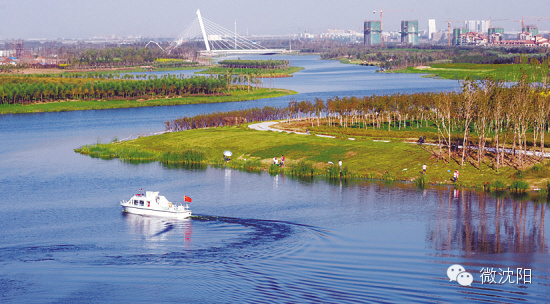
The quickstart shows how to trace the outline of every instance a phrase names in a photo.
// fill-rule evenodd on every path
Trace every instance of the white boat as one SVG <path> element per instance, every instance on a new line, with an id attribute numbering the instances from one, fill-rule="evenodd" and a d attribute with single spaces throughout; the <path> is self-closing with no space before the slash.
<path id="1" fill-rule="evenodd" d="M 134 195 L 127 201 L 123 200 L 119 203 L 123 207 L 123 211 L 134 214 L 145 215 L 158 216 L 181 219 L 187 218 L 191 216 L 191 211 L 187 203 L 183 204 L 170 202 L 163 196 L 159 195 L 159 192 L 147 191 L 144 193 L 142 192 Z M 192 201 L 189 197 L 185 196 L 185 201 Z"/>

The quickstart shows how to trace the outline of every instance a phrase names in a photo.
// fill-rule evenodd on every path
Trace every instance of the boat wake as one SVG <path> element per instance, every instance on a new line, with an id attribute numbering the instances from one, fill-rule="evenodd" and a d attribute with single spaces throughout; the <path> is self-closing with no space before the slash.
<path id="1" fill-rule="evenodd" d="M 303 250 L 309 242 L 305 241 L 310 238 L 328 238 L 330 232 L 317 227 L 284 221 L 234 218 L 230 217 L 203 215 L 195 215 L 186 220 L 173 220 L 127 214 L 126 218 L 132 231 L 143 240 L 142 253 L 104 257 L 94 263 L 113 265 L 144 264 L 166 264 L 226 262 L 244 259 L 259 259 L 279 256 L 290 255 L 294 252 Z"/>

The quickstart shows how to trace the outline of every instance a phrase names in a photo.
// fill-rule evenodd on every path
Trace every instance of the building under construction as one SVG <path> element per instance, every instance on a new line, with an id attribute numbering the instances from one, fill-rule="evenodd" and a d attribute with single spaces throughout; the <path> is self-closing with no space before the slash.
<path id="1" fill-rule="evenodd" d="M 537 26 L 533 25 L 526 25 L 522 27 L 522 32 L 527 32 L 531 34 L 533 36 L 535 36 L 539 34 L 539 30 Z"/>
<path id="2" fill-rule="evenodd" d="M 466 28 L 454 28 L 453 31 L 453 35 L 452 44 L 456 46 L 465 44 L 465 41 L 462 41 L 464 36 L 462 35 L 467 33 L 470 31 Z"/>
<path id="3" fill-rule="evenodd" d="M 419 40 L 418 24 L 418 20 L 403 20 L 405 21 L 401 21 L 401 43 L 404 44 L 417 45 Z"/>
<path id="4" fill-rule="evenodd" d="M 365 21 L 364 24 L 364 45 L 381 45 L 382 37 L 381 22 L 379 21 Z"/>

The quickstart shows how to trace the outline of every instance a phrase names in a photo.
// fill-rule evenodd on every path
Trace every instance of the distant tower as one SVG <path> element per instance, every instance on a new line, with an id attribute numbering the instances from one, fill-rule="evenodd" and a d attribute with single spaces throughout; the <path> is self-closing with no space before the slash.
<path id="1" fill-rule="evenodd" d="M 418 28 L 418 20 L 407 20 L 405 21 L 401 21 L 401 43 L 404 44 L 408 44 L 417 45 L 418 43 L 418 35 L 419 37 Z"/>
<path id="2" fill-rule="evenodd" d="M 436 26 L 436 20 L 434 19 L 429 19 L 428 22 L 428 36 L 429 40 L 432 40 L 433 38 L 433 34 L 437 31 Z"/>
<path id="3" fill-rule="evenodd" d="M 364 45 L 380 45 L 381 43 L 382 32 L 381 29 L 381 22 L 379 21 L 365 21 L 364 24 Z"/>

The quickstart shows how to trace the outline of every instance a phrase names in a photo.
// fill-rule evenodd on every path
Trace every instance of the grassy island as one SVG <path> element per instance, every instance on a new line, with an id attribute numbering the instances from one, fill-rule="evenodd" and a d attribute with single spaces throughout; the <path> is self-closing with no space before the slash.
<path id="1" fill-rule="evenodd" d="M 289 66 L 289 61 L 285 60 L 223 60 L 218 63 L 218 66 L 212 67 L 204 71 L 196 72 L 199 74 L 210 74 L 233 75 L 248 77 L 263 78 L 269 78 L 292 77 L 292 74 L 303 69 L 300 67 Z"/>
<path id="2" fill-rule="evenodd" d="M 415 144 L 401 138 L 337 135 L 333 138 L 307 135 L 250 130 L 246 124 L 241 126 L 198 129 L 139 138 L 134 140 L 91 145 L 78 148 L 75 152 L 106 159 L 118 158 L 129 161 L 140 162 L 158 161 L 167 164 L 198 164 L 221 165 L 251 171 L 266 171 L 300 176 L 305 172 L 315 175 L 323 175 L 330 178 L 339 177 L 338 161 L 342 159 L 344 178 L 367 178 L 387 180 L 413 181 L 437 184 L 450 184 L 454 170 L 460 170 L 460 186 L 482 188 L 487 185 L 509 187 L 515 183 L 518 178 L 518 170 L 507 166 L 497 172 L 488 166 L 483 164 L 480 168 L 468 163 L 462 167 L 456 162 L 447 163 L 434 157 L 432 147 Z M 546 163 L 520 173 L 532 187 L 545 189 L 550 169 L 550 164 Z M 274 156 L 279 159 L 283 154 L 287 160 L 284 168 L 271 165 Z M 225 149 L 233 152 L 233 159 L 227 163 L 223 161 L 222 153 Z M 422 174 L 422 164 L 427 164 L 427 175 Z"/>

